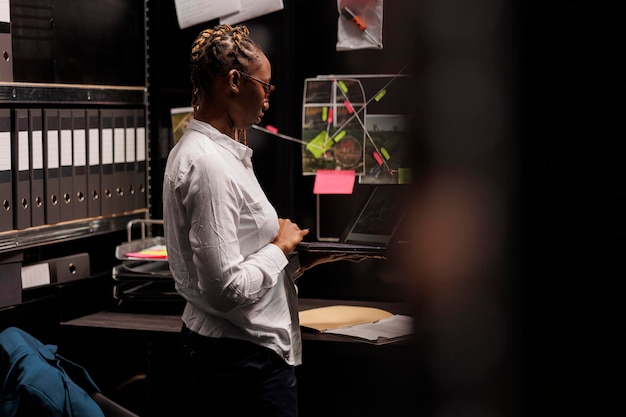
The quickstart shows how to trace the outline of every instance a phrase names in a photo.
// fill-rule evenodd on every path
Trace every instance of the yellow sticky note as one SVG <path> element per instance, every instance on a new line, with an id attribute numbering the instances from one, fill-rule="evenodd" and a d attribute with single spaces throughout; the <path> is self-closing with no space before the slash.
<path id="1" fill-rule="evenodd" d="M 345 136 L 347 132 L 344 130 L 343 130 L 339 132 L 333 137 L 334 142 L 338 142 Z"/>
<path id="2" fill-rule="evenodd" d="M 401 184 L 410 184 L 412 181 L 411 169 L 409 168 L 399 168 L 398 171 L 398 183 Z"/>

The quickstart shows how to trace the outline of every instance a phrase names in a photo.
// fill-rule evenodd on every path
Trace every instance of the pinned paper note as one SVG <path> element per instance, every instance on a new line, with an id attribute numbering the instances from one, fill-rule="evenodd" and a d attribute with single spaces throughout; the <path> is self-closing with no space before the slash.
<path id="1" fill-rule="evenodd" d="M 326 131 L 322 131 L 312 140 L 308 144 L 307 142 L 306 148 L 317 158 L 321 157 L 333 144 L 328 138 L 328 135 Z"/>
<path id="2" fill-rule="evenodd" d="M 216 19 L 226 15 L 231 15 L 242 10 L 241 0 L 229 1 L 199 0 L 174 0 L 179 26 L 181 30 L 198 24 Z"/>
<path id="3" fill-rule="evenodd" d="M 356 175 L 354 170 L 318 170 L 316 173 L 316 177 L 313 192 L 315 194 L 352 194 L 353 192 Z"/>

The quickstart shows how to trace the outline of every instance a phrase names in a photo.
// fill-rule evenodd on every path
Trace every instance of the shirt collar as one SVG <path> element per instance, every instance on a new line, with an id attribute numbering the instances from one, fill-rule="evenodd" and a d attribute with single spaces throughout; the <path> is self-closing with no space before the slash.
<path id="1" fill-rule="evenodd" d="M 231 137 L 224 134 L 208 123 L 195 119 L 191 119 L 187 125 L 187 129 L 195 130 L 206 135 L 211 140 L 231 153 L 238 159 L 243 162 L 245 166 L 250 167 L 252 166 L 251 160 L 253 152 L 251 148 L 232 139 Z"/>

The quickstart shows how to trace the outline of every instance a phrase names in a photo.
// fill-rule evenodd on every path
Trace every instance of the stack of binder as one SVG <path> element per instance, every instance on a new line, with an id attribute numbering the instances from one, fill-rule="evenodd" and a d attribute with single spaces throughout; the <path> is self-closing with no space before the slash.
<path id="1" fill-rule="evenodd" d="M 176 292 L 165 249 L 163 236 L 145 237 L 145 224 L 150 223 L 163 223 L 159 220 L 134 219 L 130 221 L 127 226 L 129 233 L 129 240 L 116 248 L 116 258 L 123 262 L 113 267 L 112 276 L 114 282 L 113 289 L 113 296 L 120 306 L 137 307 L 178 308 L 184 305 L 183 298 Z M 131 240 L 131 227 L 139 223 L 142 227 L 142 234 L 140 239 Z"/>
<path id="2" fill-rule="evenodd" d="M 64 108 L 12 108 L 0 108 L 0 232 L 25 229 L 91 218 L 105 217 L 147 209 L 147 188 L 148 174 L 146 120 L 145 109 L 68 107 Z"/>

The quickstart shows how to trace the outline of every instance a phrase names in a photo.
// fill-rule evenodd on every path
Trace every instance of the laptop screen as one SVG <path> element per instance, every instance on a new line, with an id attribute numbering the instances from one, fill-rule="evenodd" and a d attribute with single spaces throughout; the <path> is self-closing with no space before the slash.
<path id="1" fill-rule="evenodd" d="M 403 216 L 404 206 L 402 202 L 403 198 L 403 192 L 406 192 L 402 185 L 388 185 L 376 186 L 359 207 L 353 220 L 344 232 L 341 242 L 352 243 L 386 245 L 391 239 L 399 225 Z"/>

